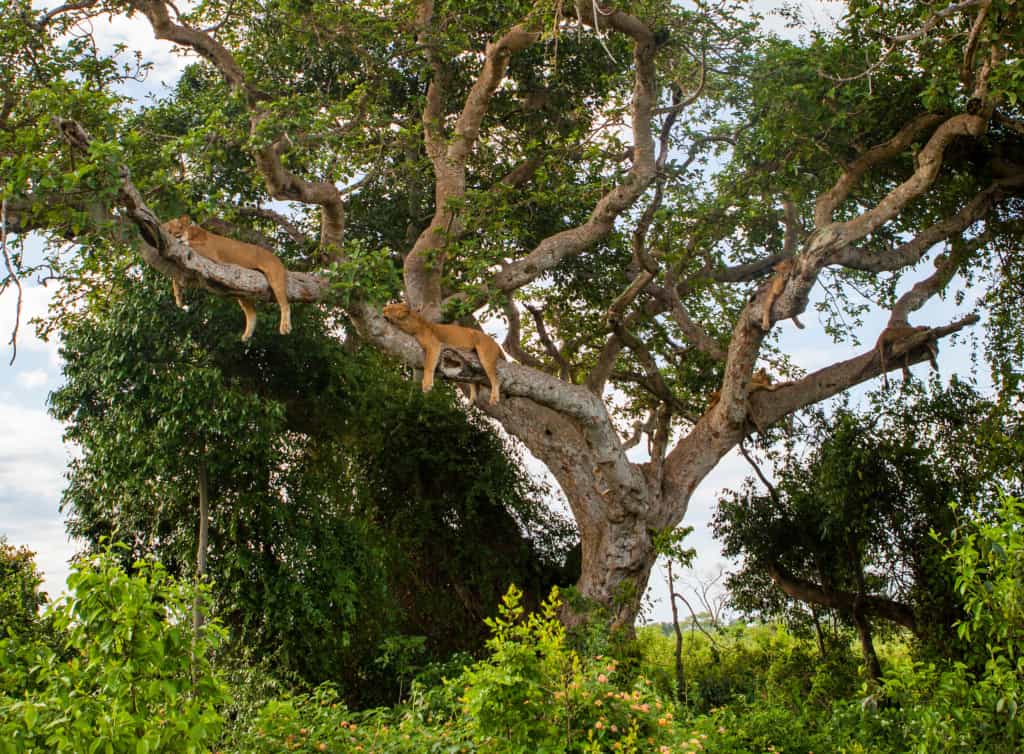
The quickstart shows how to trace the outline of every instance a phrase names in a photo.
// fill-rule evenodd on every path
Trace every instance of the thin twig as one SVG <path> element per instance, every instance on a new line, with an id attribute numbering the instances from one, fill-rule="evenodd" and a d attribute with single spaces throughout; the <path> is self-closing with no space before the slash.
<path id="1" fill-rule="evenodd" d="M 15 271 L 14 266 L 7 247 L 7 199 L 5 198 L 0 201 L 0 244 L 8 273 L 8 277 L 4 287 L 11 281 L 15 284 L 18 294 L 14 326 L 9 343 L 12 347 L 12 355 L 9 365 L 14 365 L 17 351 L 17 336 L 20 324 L 20 317 L 23 299 L 23 291 L 21 283 Z"/>

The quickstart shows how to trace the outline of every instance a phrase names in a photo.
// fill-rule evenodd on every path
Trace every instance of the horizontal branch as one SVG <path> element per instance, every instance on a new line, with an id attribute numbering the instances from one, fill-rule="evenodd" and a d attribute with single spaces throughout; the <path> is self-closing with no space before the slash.
<path id="1" fill-rule="evenodd" d="M 827 264 L 837 264 L 848 268 L 872 272 L 894 271 L 917 263 L 932 246 L 966 229 L 987 215 L 991 208 L 1006 196 L 1019 194 L 1019 190 L 1024 187 L 1024 173 L 997 180 L 979 192 L 956 213 L 932 225 L 918 233 L 914 238 L 887 252 L 877 253 L 852 246 L 841 247 L 827 258 Z"/>
<path id="2" fill-rule="evenodd" d="M 750 396 L 750 407 L 756 426 L 767 426 L 802 408 L 829 398 L 849 388 L 883 375 L 882 363 L 877 348 L 873 347 L 870 351 L 811 373 L 803 378 L 781 386 L 771 392 L 757 391 Z M 929 345 L 934 346 L 938 340 L 978 322 L 980 318 L 976 315 L 970 315 L 947 325 L 921 330 L 892 345 L 886 366 L 888 372 L 932 359 L 934 355 Z"/>
<path id="3" fill-rule="evenodd" d="M 860 595 L 842 590 L 826 589 L 814 583 L 791 574 L 778 563 L 772 562 L 767 565 L 766 569 L 773 582 L 787 595 L 802 602 L 807 602 L 852 613 L 855 607 L 870 615 L 888 620 L 903 626 L 916 633 L 917 627 L 913 607 L 884 597 L 872 595 Z"/>

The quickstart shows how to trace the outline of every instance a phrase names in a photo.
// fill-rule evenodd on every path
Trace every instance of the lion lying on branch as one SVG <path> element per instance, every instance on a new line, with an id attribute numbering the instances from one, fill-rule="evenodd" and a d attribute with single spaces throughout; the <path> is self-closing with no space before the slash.
<path id="1" fill-rule="evenodd" d="M 431 390 L 443 343 L 458 349 L 475 350 L 490 383 L 490 405 L 497 403 L 501 395 L 496 367 L 497 360 L 504 358 L 501 348 L 491 337 L 481 331 L 457 325 L 432 323 L 420 316 L 406 303 L 390 303 L 383 308 L 383 316 L 403 331 L 415 337 L 425 352 L 422 388 L 424 392 Z M 475 401 L 476 395 L 476 385 L 470 382 L 470 398 Z"/>
<path id="2" fill-rule="evenodd" d="M 271 252 L 259 246 L 239 241 L 212 233 L 191 222 L 188 214 L 164 223 L 162 227 L 201 255 L 215 262 L 232 264 L 261 272 L 267 279 L 280 309 L 279 333 L 286 334 L 291 333 L 290 306 L 287 296 L 287 272 L 281 261 Z M 246 317 L 245 329 L 241 337 L 242 341 L 247 341 L 253 333 L 257 316 L 255 306 L 250 300 L 240 297 L 237 300 Z M 171 280 L 176 304 L 183 307 L 181 291 L 177 281 Z"/>

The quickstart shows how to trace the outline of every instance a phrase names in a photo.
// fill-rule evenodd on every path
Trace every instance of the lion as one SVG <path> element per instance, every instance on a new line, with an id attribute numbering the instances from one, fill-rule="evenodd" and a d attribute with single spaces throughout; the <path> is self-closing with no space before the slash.
<path id="1" fill-rule="evenodd" d="M 905 340 L 918 333 L 927 331 L 931 328 L 924 326 L 914 326 L 904 323 L 896 323 L 888 326 L 882 330 L 875 344 L 875 350 L 878 354 L 882 371 L 883 384 L 887 389 L 889 385 L 887 373 L 888 371 L 886 355 L 887 348 L 891 348 L 900 342 Z M 933 369 L 938 369 L 937 361 L 938 349 L 937 343 L 933 340 L 926 340 L 923 345 L 928 349 L 930 362 Z M 904 354 L 902 368 L 905 380 L 909 378 L 909 354 Z"/>
<path id="2" fill-rule="evenodd" d="M 422 385 L 423 393 L 432 389 L 435 370 L 440 356 L 442 343 L 460 349 L 475 351 L 490 382 L 490 405 L 497 403 L 501 395 L 496 367 L 497 360 L 504 358 L 501 348 L 490 336 L 478 330 L 451 324 L 438 324 L 427 321 L 417 313 L 406 303 L 390 303 L 383 308 L 384 317 L 403 331 L 415 337 L 425 352 Z M 470 383 L 470 400 L 476 399 L 476 385 Z"/>
<path id="3" fill-rule="evenodd" d="M 784 290 L 788 277 L 795 270 L 796 262 L 795 258 L 787 258 L 777 263 L 773 268 L 773 275 L 769 289 L 766 296 L 762 312 L 762 320 L 761 327 L 767 333 L 771 327 L 770 313 L 774 302 Z M 805 327 L 794 313 L 791 318 L 796 326 L 801 329 Z"/>
<path id="4" fill-rule="evenodd" d="M 212 233 L 193 223 L 187 214 L 164 223 L 162 227 L 168 232 L 187 244 L 199 254 L 216 262 L 232 264 L 261 272 L 267 279 L 280 309 L 279 333 L 285 334 L 291 333 L 290 305 L 287 296 L 287 272 L 281 261 L 271 252 L 259 246 L 239 241 Z M 241 341 L 247 341 L 253 334 L 256 323 L 256 308 L 250 300 L 239 297 L 237 300 L 246 317 L 245 329 L 241 337 Z M 183 304 L 181 291 L 177 281 L 172 280 L 172 287 L 176 304 L 181 308 Z"/>

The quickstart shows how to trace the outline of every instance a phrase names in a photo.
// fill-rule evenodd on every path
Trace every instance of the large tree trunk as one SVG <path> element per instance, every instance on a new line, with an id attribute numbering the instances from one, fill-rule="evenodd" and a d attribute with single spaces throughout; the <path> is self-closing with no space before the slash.
<path id="1" fill-rule="evenodd" d="M 581 523 L 582 567 L 578 588 L 583 596 L 610 609 L 613 628 L 631 631 L 657 555 L 654 549 L 647 523 L 639 517 L 628 516 L 621 520 L 609 520 Z"/>

